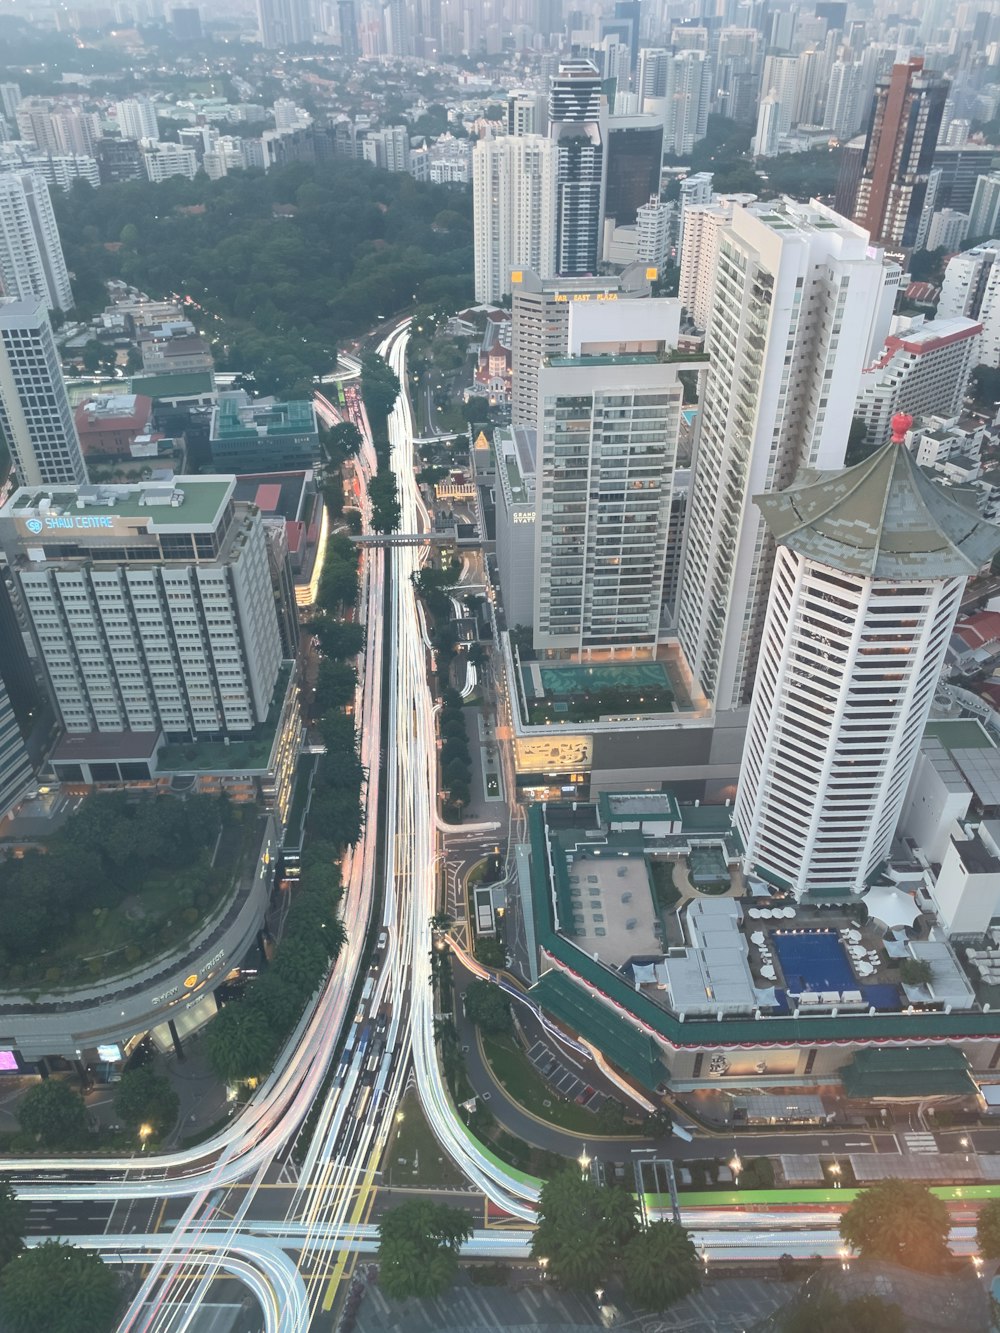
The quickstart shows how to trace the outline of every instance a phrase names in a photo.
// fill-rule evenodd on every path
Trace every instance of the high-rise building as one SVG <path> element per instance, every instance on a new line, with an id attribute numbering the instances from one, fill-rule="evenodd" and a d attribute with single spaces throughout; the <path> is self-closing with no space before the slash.
<path id="1" fill-rule="evenodd" d="M 357 59 L 360 54 L 360 46 L 358 38 L 357 18 L 354 0 L 337 0 L 337 12 L 342 56 L 346 59 Z"/>
<path id="2" fill-rule="evenodd" d="M 794 122 L 799 74 L 797 56 L 771 54 L 765 58 L 761 85 L 762 98 L 773 93 L 776 109 L 776 125 L 775 134 L 779 136 L 788 134 Z"/>
<path id="3" fill-rule="evenodd" d="M 711 203 L 713 196 L 713 177 L 711 172 L 691 173 L 680 182 L 679 191 L 677 240 L 677 263 L 680 264 L 683 252 L 685 217 L 686 210 L 690 207 Z"/>
<path id="4" fill-rule="evenodd" d="M 22 100 L 21 88 L 17 83 L 5 82 L 0 84 L 0 113 L 11 127 L 16 126 L 16 112 Z"/>
<path id="5" fill-rule="evenodd" d="M 671 52 L 663 48 L 644 47 L 639 51 L 636 90 L 640 98 L 640 108 L 646 98 L 661 98 L 666 96 L 667 89 L 668 71 L 673 57 Z"/>
<path id="6" fill-rule="evenodd" d="M 122 139 L 158 141 L 159 133 L 155 104 L 151 98 L 142 97 L 123 100 L 116 105 L 116 116 Z"/>
<path id="7" fill-rule="evenodd" d="M 195 150 L 178 144 L 166 142 L 158 142 L 151 145 L 143 154 L 147 177 L 151 182 L 158 183 L 172 176 L 181 175 L 193 180 L 198 170 L 198 158 Z"/>
<path id="8" fill-rule="evenodd" d="M 882 445 L 888 437 L 890 424 L 896 414 L 903 412 L 919 417 L 932 415 L 949 418 L 960 414 L 971 374 L 980 360 L 982 324 L 974 319 L 956 317 L 923 323 L 918 317 L 911 331 L 887 337 L 880 359 L 864 368 L 853 414 L 866 423 L 866 442 L 871 446 Z"/>
<path id="9" fill-rule="evenodd" d="M 87 474 L 44 300 L 33 298 L 24 300 L 0 299 L 0 429 L 9 447 L 19 483 L 26 486 L 86 482 Z"/>
<path id="10" fill-rule="evenodd" d="M 21 732 L 2 677 L 0 677 L 0 820 L 6 815 L 12 806 L 22 799 L 32 779 L 33 770 Z"/>
<path id="11" fill-rule="evenodd" d="M 390 172 L 402 173 L 408 171 L 410 144 L 407 128 L 403 125 L 397 125 L 369 132 L 363 141 L 363 153 L 364 159 Z"/>
<path id="12" fill-rule="evenodd" d="M 885 274 L 880 256 L 870 254 L 867 234 L 826 207 L 785 203 L 766 210 L 737 209 L 720 241 L 712 317 L 705 346 L 711 360 L 702 399 L 678 611 L 679 636 L 693 674 L 718 712 L 737 709 L 749 704 L 770 575 L 772 550 L 749 496 L 763 488 L 790 484 L 800 468 L 843 465 L 857 386 L 879 310 Z"/>
<path id="13" fill-rule="evenodd" d="M 506 111 L 506 124 L 508 134 L 518 136 L 532 134 L 536 135 L 545 134 L 547 127 L 546 97 L 542 93 L 529 90 L 514 90 L 508 95 Z"/>
<path id="14" fill-rule="evenodd" d="M 662 355 L 678 341 L 680 303 L 664 299 L 601 305 L 577 304 L 570 311 L 570 355 L 546 359 L 538 375 L 539 416 L 536 469 L 535 598 L 533 641 L 537 648 L 563 650 L 584 656 L 590 652 L 655 648 L 659 630 L 677 444 L 684 391 L 678 374 L 685 362 Z"/>
<path id="15" fill-rule="evenodd" d="M 705 137 L 712 89 L 712 63 L 703 51 L 689 50 L 676 54 L 668 65 L 664 113 L 664 152 L 683 157 L 690 155 L 696 143 Z"/>
<path id="16" fill-rule="evenodd" d="M 994 236 L 1000 223 L 1000 172 L 989 172 L 978 177 L 969 216 L 968 236 L 976 239 Z"/>
<path id="17" fill-rule="evenodd" d="M 755 203 L 756 195 L 717 196 L 711 203 L 689 206 L 684 211 L 684 236 L 680 259 L 678 296 L 691 322 L 699 329 L 707 331 L 713 308 L 716 273 L 721 238 L 731 223 L 734 210 Z"/>
<path id="18" fill-rule="evenodd" d="M 159 732 L 173 739 L 244 735 L 266 719 L 280 671 L 282 654 L 262 515 L 257 507 L 233 501 L 234 477 L 177 477 L 169 481 L 116 486 L 19 488 L 0 511 L 0 535 L 62 723 L 69 734 Z"/>
<path id="19" fill-rule="evenodd" d="M 656 118 L 644 115 L 611 117 L 608 122 L 608 148 L 604 214 L 606 220 L 614 219 L 617 225 L 631 225 L 636 222 L 638 209 L 647 203 L 652 195 L 659 195 L 662 160 L 663 126 Z"/>
<path id="20" fill-rule="evenodd" d="M 511 290 L 511 273 L 531 269 L 547 279 L 557 272 L 557 150 L 551 139 L 527 134 L 477 142 L 472 155 L 475 285 L 476 300 L 495 303 Z"/>
<path id="21" fill-rule="evenodd" d="M 949 84 L 945 79 L 924 70 L 923 57 L 912 57 L 907 63 L 894 65 L 891 76 L 878 84 L 867 132 L 864 159 L 853 219 L 870 233 L 873 241 L 895 247 L 913 246 L 916 238 Z"/>
<path id="22" fill-rule="evenodd" d="M 822 121 L 824 127 L 841 140 L 849 139 L 857 133 L 864 123 L 866 111 L 863 101 L 864 80 L 862 63 L 858 61 L 837 60 L 832 65 Z"/>
<path id="23" fill-rule="evenodd" d="M 130 180 L 146 179 L 144 159 L 141 148 L 137 141 L 105 137 L 98 142 L 97 149 L 101 184 L 115 184 Z"/>
<path id="24" fill-rule="evenodd" d="M 672 212 L 669 205 L 662 201 L 657 194 L 653 194 L 647 202 L 637 210 L 636 227 L 636 262 L 648 268 L 653 267 L 661 274 L 669 262 Z"/>
<path id="25" fill-rule="evenodd" d="M 0 173 L 0 289 L 8 296 L 21 299 L 40 298 L 50 311 L 58 310 L 68 312 L 75 305 L 47 184 L 36 173 L 26 172 Z"/>
<path id="26" fill-rule="evenodd" d="M 961 246 L 969 231 L 970 220 L 967 214 L 960 213 L 952 209 L 941 209 L 933 212 L 928 226 L 925 245 L 928 250 L 944 249 L 949 252 L 954 252 Z"/>
<path id="27" fill-rule="evenodd" d="M 773 885 L 820 897 L 862 891 L 889 852 L 966 582 L 1000 549 L 1000 531 L 954 500 L 924 474 L 902 442 L 910 421 L 905 415 L 893 422 L 894 439 L 862 464 L 843 470 L 807 475 L 786 490 L 756 497 L 778 546 L 735 809 L 735 822 L 745 845 L 745 868 Z"/>
<path id="28" fill-rule="evenodd" d="M 753 157 L 766 157 L 775 156 L 780 150 L 780 143 L 782 110 L 777 92 L 772 91 L 760 99 L 756 128 L 751 147 Z"/>
<path id="29" fill-rule="evenodd" d="M 623 299 L 634 300 L 651 296 L 651 282 L 644 265 L 632 264 L 619 276 L 570 279 L 548 277 L 526 268 L 515 273 L 512 286 L 512 422 L 514 426 L 536 427 L 538 420 L 538 373 L 544 359 L 567 356 L 569 349 L 569 313 L 574 304 L 592 302 L 605 304 Z"/>
<path id="30" fill-rule="evenodd" d="M 311 8 L 307 0 L 257 0 L 258 27 L 262 46 L 269 51 L 310 43 L 313 36 Z"/>
<path id="31" fill-rule="evenodd" d="M 549 91 L 548 135 L 556 150 L 557 191 L 556 208 L 556 273 L 571 277 L 597 273 L 601 252 L 606 159 L 607 114 L 598 71 L 591 61 L 577 59 L 562 60 Z"/>
<path id="32" fill-rule="evenodd" d="M 102 134 L 101 118 L 98 114 L 59 109 L 55 104 L 37 99 L 24 100 L 16 109 L 16 118 L 19 132 L 22 138 L 35 145 L 41 152 L 56 155 L 82 155 L 93 156 L 96 144 Z"/>
<path id="33" fill-rule="evenodd" d="M 998 304 L 996 294 L 1000 277 L 1000 239 L 977 245 L 962 253 L 951 257 L 945 269 L 935 324 L 944 319 L 963 317 L 978 319 L 985 324 L 993 324 L 993 307 Z M 989 336 L 984 336 L 984 344 L 990 341 Z"/>

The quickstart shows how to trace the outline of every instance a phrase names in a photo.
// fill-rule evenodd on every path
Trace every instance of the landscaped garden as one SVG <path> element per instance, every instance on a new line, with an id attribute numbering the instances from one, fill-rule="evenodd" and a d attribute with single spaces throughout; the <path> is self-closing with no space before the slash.
<path id="1" fill-rule="evenodd" d="M 4 928 L 0 935 L 0 986 L 36 992 L 92 982 L 127 971 L 182 944 L 232 890 L 248 840 L 255 835 L 251 816 L 244 822 L 242 810 L 233 809 L 225 798 L 193 796 L 183 800 L 167 796 L 131 800 L 123 793 L 90 796 L 43 848 L 3 862 Z"/>

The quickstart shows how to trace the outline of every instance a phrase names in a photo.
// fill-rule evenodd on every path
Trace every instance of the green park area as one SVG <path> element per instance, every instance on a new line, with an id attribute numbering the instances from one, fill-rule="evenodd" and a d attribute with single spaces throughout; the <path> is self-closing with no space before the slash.
<path id="1" fill-rule="evenodd" d="M 465 1178 L 438 1143 L 424 1117 L 417 1092 L 411 1087 L 401 1099 L 396 1115 L 395 1132 L 384 1159 L 384 1174 L 388 1187 L 433 1188 L 462 1188 Z"/>
<path id="2" fill-rule="evenodd" d="M 34 992 L 91 984 L 128 971 L 183 944 L 233 890 L 244 855 L 255 834 L 253 813 L 230 807 L 228 800 L 203 796 L 130 799 L 123 793 L 92 795 L 46 843 L 4 863 L 4 928 L 0 936 L 0 986 Z"/>
<path id="3" fill-rule="evenodd" d="M 675 699 L 664 664 L 654 661 L 598 664 L 560 665 L 532 663 L 521 666 L 530 725 L 541 725 L 551 721 L 577 723 L 597 720 L 606 715 L 673 712 L 675 708 Z"/>

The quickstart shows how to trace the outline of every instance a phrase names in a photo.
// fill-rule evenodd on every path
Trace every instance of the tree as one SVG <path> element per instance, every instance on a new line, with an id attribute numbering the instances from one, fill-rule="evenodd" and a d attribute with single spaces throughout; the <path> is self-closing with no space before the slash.
<path id="1" fill-rule="evenodd" d="M 116 1088 L 114 1102 L 116 1113 L 125 1124 L 134 1127 L 148 1125 L 156 1136 L 160 1137 L 174 1127 L 179 1111 L 179 1097 L 166 1077 L 156 1074 L 150 1065 L 143 1065 L 125 1072 Z"/>
<path id="2" fill-rule="evenodd" d="M 698 1288 L 701 1278 L 701 1267 L 696 1249 L 688 1232 L 681 1226 L 671 1221 L 658 1221 L 632 1237 L 625 1247 L 622 1260 L 622 1275 L 628 1299 L 646 1309 L 661 1311 Z"/>
<path id="3" fill-rule="evenodd" d="M 538 1210 L 539 1223 L 532 1240 L 532 1257 L 548 1259 L 550 1272 L 556 1280 L 567 1286 L 583 1290 L 605 1280 L 614 1270 L 623 1250 L 638 1231 L 635 1200 L 626 1191 L 600 1186 L 574 1168 L 549 1177 L 542 1188 Z"/>
<path id="4" fill-rule="evenodd" d="M 1000 1199 L 994 1199 L 985 1203 L 978 1213 L 976 1238 L 980 1254 L 985 1259 L 1000 1260 Z"/>
<path id="5" fill-rule="evenodd" d="M 81 1095 L 64 1080 L 50 1078 L 40 1082 L 30 1089 L 17 1107 L 16 1114 L 20 1125 L 24 1132 L 34 1137 L 47 1147 L 60 1147 L 69 1148 L 79 1146 L 87 1132 L 86 1108 Z"/>
<path id="6" fill-rule="evenodd" d="M 393 1299 L 404 1299 L 409 1296 L 435 1298 L 443 1294 L 453 1283 L 458 1270 L 458 1257 L 461 1246 L 472 1235 L 472 1221 L 465 1212 L 425 1200 L 414 1200 L 387 1211 L 379 1222 L 379 1282 L 384 1291 Z"/>
<path id="7" fill-rule="evenodd" d="M 262 1013 L 244 999 L 227 1004 L 205 1031 L 208 1059 L 218 1077 L 228 1082 L 238 1082 L 260 1076 L 270 1065 L 275 1054 L 276 1042 L 268 1021 Z"/>
<path id="8" fill-rule="evenodd" d="M 0 1177 L 0 1270 L 22 1251 L 27 1219 L 26 1206 L 18 1200 L 7 1177 Z"/>
<path id="9" fill-rule="evenodd" d="M 341 708 L 353 701 L 358 679 L 355 667 L 346 661 L 325 660 L 320 663 L 315 691 L 314 710 L 319 716 L 333 709 Z"/>
<path id="10" fill-rule="evenodd" d="M 394 472 L 387 467 L 380 466 L 378 473 L 370 482 L 368 491 L 371 504 L 371 518 L 372 526 L 376 532 L 386 533 L 398 530 L 401 517 L 397 480 Z"/>
<path id="11" fill-rule="evenodd" d="M 465 1015 L 486 1034 L 501 1034 L 511 1032 L 512 1023 L 509 999 L 496 985 L 484 980 L 478 979 L 471 982 L 465 992 Z"/>
<path id="12" fill-rule="evenodd" d="M 947 1206 L 925 1186 L 913 1181 L 890 1178 L 860 1192 L 843 1215 L 840 1224 L 840 1233 L 845 1242 L 866 1258 L 888 1261 L 919 1271 L 930 1273 L 940 1271 L 950 1257 L 947 1244 L 950 1222 Z"/>
<path id="13" fill-rule="evenodd" d="M 360 433 L 352 421 L 342 421 L 329 428 L 323 439 L 332 462 L 339 464 L 349 457 L 354 457 L 357 453 L 362 441 Z"/>
<path id="14" fill-rule="evenodd" d="M 926 959 L 908 958 L 901 963 L 900 976 L 903 983 L 909 986 L 922 986 L 928 984 L 932 979 L 933 971 L 930 963 Z"/>
<path id="15" fill-rule="evenodd" d="M 4 1328 L 12 1333 L 79 1333 L 83 1328 L 89 1333 L 108 1333 L 117 1326 L 117 1314 L 121 1299 L 121 1289 L 115 1274 L 101 1259 L 96 1252 L 55 1241 L 47 1241 L 42 1245 L 26 1250 L 0 1272 L 0 1311 Z"/>
<path id="16" fill-rule="evenodd" d="M 868 1295 L 844 1301 L 832 1290 L 822 1287 L 815 1292 L 807 1290 L 805 1298 L 796 1304 L 795 1308 L 783 1317 L 780 1324 L 780 1333 L 905 1333 L 906 1323 L 903 1313 L 899 1306 L 874 1295 Z"/>
<path id="17" fill-rule="evenodd" d="M 334 659 L 341 659 L 354 657 L 363 649 L 365 641 L 365 626 L 355 621 L 339 621 L 324 617 L 314 622 L 311 627 L 320 642 L 320 648 L 325 656 Z"/>

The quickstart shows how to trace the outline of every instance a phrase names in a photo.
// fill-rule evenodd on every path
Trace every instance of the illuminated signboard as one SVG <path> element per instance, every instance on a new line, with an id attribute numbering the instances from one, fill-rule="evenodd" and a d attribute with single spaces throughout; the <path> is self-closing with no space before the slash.
<path id="1" fill-rule="evenodd" d="M 73 512 L 61 514 L 43 513 L 27 518 L 17 518 L 15 522 L 19 535 L 28 540 L 36 540 L 41 537 L 52 538 L 71 537 L 85 530 L 100 535 L 123 537 L 147 529 L 148 518 L 128 518 L 106 514 Z"/>
<path id="2" fill-rule="evenodd" d="M 98 1044 L 97 1051 L 98 1060 L 105 1063 L 114 1063 L 120 1061 L 122 1058 L 121 1048 L 116 1044 Z"/>
<path id="3" fill-rule="evenodd" d="M 615 292 L 603 292 L 599 293 L 555 293 L 553 298 L 555 302 L 564 303 L 570 302 L 581 303 L 593 300 L 600 302 L 617 301 L 619 295 Z"/>
<path id="4" fill-rule="evenodd" d="M 519 524 L 533 523 L 535 519 L 535 512 L 515 512 L 512 515 L 512 523 Z"/>
<path id="5" fill-rule="evenodd" d="M 16 1072 L 18 1069 L 18 1064 L 16 1056 L 13 1051 L 7 1050 L 0 1050 L 0 1072 Z"/>

